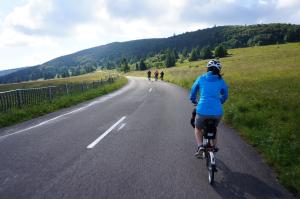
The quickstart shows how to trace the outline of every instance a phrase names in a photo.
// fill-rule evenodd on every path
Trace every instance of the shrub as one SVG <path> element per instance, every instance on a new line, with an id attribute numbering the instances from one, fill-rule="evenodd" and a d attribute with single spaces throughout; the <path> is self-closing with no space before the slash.
<path id="1" fill-rule="evenodd" d="M 220 58 L 224 57 L 228 55 L 227 51 L 224 46 L 220 45 L 216 47 L 215 50 L 215 57 L 219 57 Z"/>

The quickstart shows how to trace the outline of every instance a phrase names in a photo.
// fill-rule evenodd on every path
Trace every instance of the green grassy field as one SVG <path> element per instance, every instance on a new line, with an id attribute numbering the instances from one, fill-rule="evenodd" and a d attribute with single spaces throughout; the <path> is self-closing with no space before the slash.
<path id="1" fill-rule="evenodd" d="M 111 71 L 97 71 L 93 73 L 84 74 L 84 75 L 70 77 L 68 78 L 61 78 L 46 80 L 31 81 L 27 82 L 8 84 L 0 84 L 0 91 L 4 91 L 17 89 L 30 88 L 44 87 L 51 86 L 59 85 L 69 83 L 75 83 L 88 82 L 97 81 L 101 79 L 107 79 L 109 75 L 115 74 L 115 72 Z"/>
<path id="2" fill-rule="evenodd" d="M 300 119 L 300 43 L 293 43 L 291 44 L 277 45 L 229 50 L 230 56 L 226 58 L 220 59 L 223 65 L 223 76 L 229 86 L 229 99 L 225 105 L 225 113 L 224 120 L 239 131 L 244 138 L 259 150 L 265 159 L 275 170 L 278 176 L 279 181 L 291 191 L 299 196 L 300 194 Z M 187 62 L 168 69 L 164 69 L 166 80 L 189 89 L 197 76 L 205 72 L 205 67 L 207 60 L 201 61 Z M 129 73 L 129 75 L 146 76 L 146 71 L 142 72 L 135 72 Z"/>
<path id="3" fill-rule="evenodd" d="M 97 88 L 88 90 L 84 92 L 76 93 L 56 98 L 50 102 L 48 101 L 43 102 L 36 105 L 31 105 L 26 107 L 20 108 L 15 108 L 10 110 L 6 112 L 1 112 L 0 117 L 0 128 L 8 126 L 28 120 L 40 116 L 44 115 L 48 113 L 80 103 L 111 92 L 120 88 L 127 83 L 127 79 L 121 76 L 121 77 L 111 84 L 106 84 Z M 79 79 L 84 78 L 90 80 L 96 75 L 91 73 L 88 79 L 87 75 L 83 77 L 78 76 Z M 35 86 L 37 84 L 32 84 Z"/>

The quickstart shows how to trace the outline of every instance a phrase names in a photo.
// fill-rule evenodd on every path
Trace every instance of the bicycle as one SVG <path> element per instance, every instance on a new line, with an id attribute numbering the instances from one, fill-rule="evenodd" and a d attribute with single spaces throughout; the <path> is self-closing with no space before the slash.
<path id="1" fill-rule="evenodd" d="M 208 178 L 209 184 L 213 185 L 214 183 L 214 174 L 217 170 L 215 158 L 215 152 L 217 152 L 216 148 L 211 144 L 212 140 L 215 139 L 217 131 L 216 122 L 218 122 L 214 119 L 207 119 L 204 121 L 203 136 L 203 143 L 204 149 L 202 153 L 202 159 L 204 159 L 206 160 L 206 164 L 208 171 Z M 195 127 L 195 121 L 196 113 L 196 109 L 194 109 L 192 113 L 191 124 L 193 127 L 194 129 Z"/>
<path id="2" fill-rule="evenodd" d="M 202 155 L 202 159 L 204 159 L 206 160 L 206 164 L 208 171 L 208 180 L 210 185 L 213 185 L 214 183 L 214 175 L 217 170 L 215 158 L 215 152 L 217 152 L 213 145 L 211 143 L 213 139 L 215 139 L 217 131 L 216 124 L 217 121 L 214 119 L 207 119 L 204 121 L 203 136 L 203 143 L 204 149 Z"/>
<path id="3" fill-rule="evenodd" d="M 203 133 L 203 145 L 204 149 L 202 152 L 202 159 L 206 159 L 206 165 L 208 172 L 208 181 L 210 185 L 214 185 L 215 174 L 218 170 L 217 169 L 215 154 L 218 150 L 217 148 L 216 148 L 211 144 L 214 138 L 215 139 L 216 138 L 217 130 L 217 122 L 219 122 L 215 119 L 208 119 L 204 120 L 204 128 L 202 129 Z M 194 108 L 192 113 L 191 124 L 193 128 L 196 128 L 195 124 L 196 114 L 196 108 Z M 197 106 L 197 102 L 195 102 L 193 106 Z"/>

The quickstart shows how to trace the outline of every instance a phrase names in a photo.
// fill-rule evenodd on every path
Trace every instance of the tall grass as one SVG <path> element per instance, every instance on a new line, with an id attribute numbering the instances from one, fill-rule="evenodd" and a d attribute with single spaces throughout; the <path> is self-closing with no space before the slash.
<path id="1" fill-rule="evenodd" d="M 225 106 L 225 114 L 224 118 L 227 123 L 238 129 L 242 136 L 260 151 L 268 163 L 274 168 L 278 175 L 279 181 L 295 194 L 300 195 L 300 120 L 300 43 L 292 43 L 294 44 L 275 45 L 269 46 L 237 49 L 229 50 L 230 56 L 222 59 L 224 78 L 229 86 L 229 99 Z M 180 64 L 180 66 L 168 69 L 164 69 L 166 76 L 166 80 L 186 88 L 190 89 L 197 76 L 205 72 L 205 65 L 208 60 Z M 134 75 L 141 75 L 145 76 L 145 73 L 134 73 Z"/>

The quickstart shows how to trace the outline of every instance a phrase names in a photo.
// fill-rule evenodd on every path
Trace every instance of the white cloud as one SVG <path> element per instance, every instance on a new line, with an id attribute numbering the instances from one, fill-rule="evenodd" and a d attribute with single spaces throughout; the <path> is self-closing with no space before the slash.
<path id="1" fill-rule="evenodd" d="M 21 28 L 35 30 L 40 29 L 44 25 L 43 21 L 48 12 L 51 11 L 52 7 L 53 6 L 51 1 L 35 0 L 29 0 L 29 2 L 23 6 L 18 7 L 14 9 L 12 13 L 11 13 L 5 18 L 4 25 L 5 26 L 9 28 Z"/>
<path id="2" fill-rule="evenodd" d="M 277 3 L 277 8 L 281 9 L 282 8 L 295 8 L 295 7 L 299 9 L 300 9 L 300 1 L 298 0 L 278 0 Z"/>
<path id="3" fill-rule="evenodd" d="M 266 5 L 268 4 L 268 1 L 266 0 L 259 0 L 259 4 Z"/>

